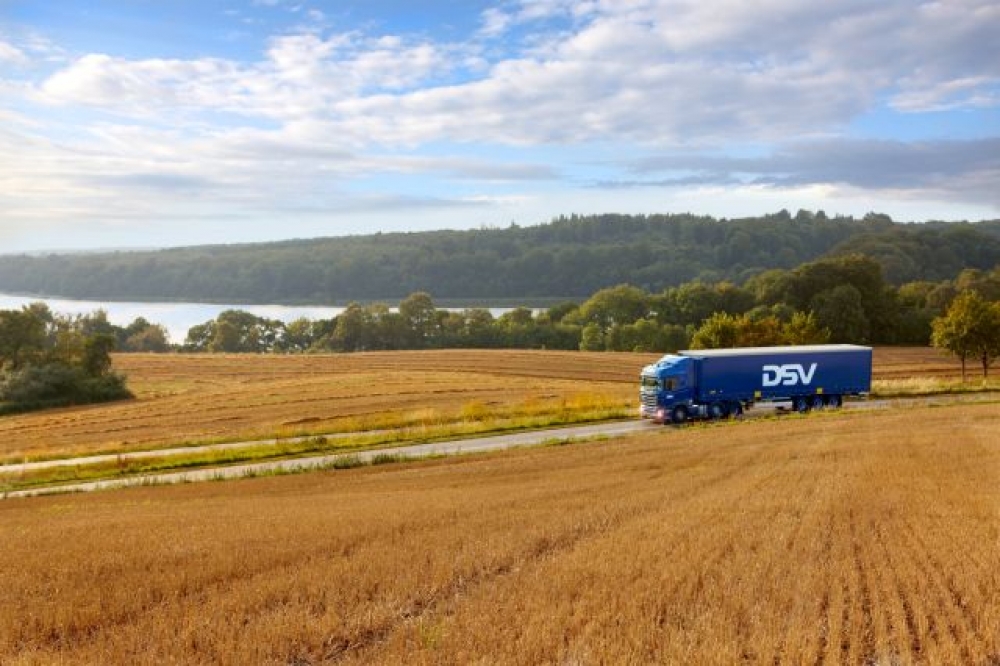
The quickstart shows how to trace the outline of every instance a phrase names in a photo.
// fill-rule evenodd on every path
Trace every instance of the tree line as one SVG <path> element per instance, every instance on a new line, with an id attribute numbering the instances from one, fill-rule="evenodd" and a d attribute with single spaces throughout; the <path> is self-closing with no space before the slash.
<path id="1" fill-rule="evenodd" d="M 125 327 L 111 324 L 104 311 L 74 316 L 56 315 L 40 302 L 15 310 L 0 310 L 0 413 L 130 397 L 124 377 L 112 371 L 110 351 L 271 352 L 295 353 L 448 348 L 539 348 L 572 350 L 666 352 L 681 349 L 816 343 L 929 344 L 951 351 L 961 359 L 964 379 L 967 358 L 979 361 L 985 377 L 993 360 L 1000 356 L 1000 264 L 991 270 L 965 269 L 950 281 L 916 281 L 894 286 L 886 281 L 879 263 L 861 254 L 820 259 L 791 269 L 771 269 L 740 283 L 694 281 L 653 293 L 628 284 L 601 289 L 582 302 L 567 301 L 540 311 L 519 307 L 496 317 L 487 309 L 471 308 L 459 311 L 438 308 L 428 292 L 414 292 L 393 308 L 384 303 L 353 303 L 332 319 L 300 319 L 287 323 L 231 309 L 190 329 L 183 345 L 170 345 L 164 327 L 140 317 Z"/>
<path id="2" fill-rule="evenodd" d="M 177 300 L 257 303 L 328 304 L 405 298 L 410 293 L 427 292 L 440 299 L 486 302 L 507 299 L 585 299 L 601 288 L 628 283 L 653 294 L 689 281 L 742 283 L 767 269 L 790 269 L 818 258 L 862 254 L 882 264 L 886 281 L 895 286 L 918 280 L 943 281 L 967 267 L 988 270 L 1000 262 L 1000 221 L 902 224 L 875 212 L 860 218 L 800 210 L 794 215 L 784 210 L 770 215 L 729 220 L 693 215 L 620 215 L 564 216 L 538 226 L 373 235 L 266 243 L 192 247 L 156 251 L 0 257 L 0 291 L 80 298 L 127 300 Z"/>
<path id="3" fill-rule="evenodd" d="M 35 303 L 18 310 L 0 310 L 0 414 L 62 405 L 92 403 L 131 397 L 123 376 L 113 371 L 110 353 L 116 346 L 116 337 L 94 325 L 103 317 L 56 315 L 44 303 Z"/>
<path id="4" fill-rule="evenodd" d="M 287 324 L 238 310 L 223 311 L 215 319 L 191 328 L 182 349 L 189 351 L 228 352 L 262 352 L 357 351 L 444 348 L 532 348 L 664 352 L 689 347 L 765 346 L 782 344 L 839 343 L 928 345 L 933 341 L 950 350 L 938 322 L 973 294 L 990 308 L 1000 301 L 1000 265 L 989 271 L 965 269 L 951 280 L 910 282 L 897 287 L 888 283 L 878 262 L 858 254 L 817 260 L 789 270 L 775 269 L 756 275 L 739 285 L 726 281 L 711 283 L 695 280 L 654 293 L 626 284 L 599 290 L 583 302 L 567 301 L 545 309 L 516 308 L 495 318 L 487 309 L 471 308 L 459 311 L 438 308 L 429 293 L 416 291 L 393 308 L 384 303 L 353 303 L 333 319 L 298 319 Z M 968 347 L 966 356 L 980 354 Z"/>

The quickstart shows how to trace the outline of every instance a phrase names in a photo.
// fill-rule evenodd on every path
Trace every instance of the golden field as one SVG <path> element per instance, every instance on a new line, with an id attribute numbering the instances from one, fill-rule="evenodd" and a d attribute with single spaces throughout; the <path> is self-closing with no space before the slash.
<path id="1" fill-rule="evenodd" d="M 114 357 L 115 368 L 125 373 L 138 399 L 119 403 L 61 409 L 0 418 L 0 460 L 9 462 L 29 458 L 141 450 L 170 445 L 358 431 L 455 422 L 483 417 L 515 419 L 526 414 L 555 414 L 568 410 L 582 412 L 599 405 L 606 412 L 632 415 L 636 406 L 638 375 L 642 366 L 658 358 L 659 354 L 640 354 L 497 350 L 448 350 L 317 355 L 265 355 L 121 354 Z M 875 350 L 875 380 L 894 386 L 915 375 L 935 381 L 957 379 L 959 363 L 931 349 L 889 348 Z"/>
<path id="2" fill-rule="evenodd" d="M 0 419 L 0 460 L 87 453 L 129 451 L 185 443 L 228 441 L 401 427 L 420 423 L 439 424 L 487 415 L 516 417 L 525 413 L 559 412 L 568 405 L 608 405 L 631 415 L 635 407 L 638 373 L 651 355 L 495 350 L 479 351 L 447 350 L 443 351 L 305 355 L 116 354 L 114 368 L 125 373 L 136 400 L 10 416 Z"/>
<path id="3" fill-rule="evenodd" d="M 334 472 L 0 502 L 0 664 L 91 663 L 321 664 L 334 663 L 441 664 L 753 663 L 818 664 L 997 664 L 1000 653 L 1000 404 L 965 405 L 822 414 L 662 430 L 624 439 Z"/>

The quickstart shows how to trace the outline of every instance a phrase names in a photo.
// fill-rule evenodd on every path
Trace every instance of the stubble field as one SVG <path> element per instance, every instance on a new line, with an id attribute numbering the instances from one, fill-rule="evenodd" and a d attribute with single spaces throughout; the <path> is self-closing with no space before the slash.
<path id="1" fill-rule="evenodd" d="M 485 418 L 511 422 L 530 415 L 571 421 L 635 413 L 638 374 L 642 366 L 658 358 L 659 354 L 640 354 L 494 350 L 447 350 L 418 352 L 385 352 L 339 355 L 260 355 L 122 354 L 114 357 L 115 368 L 126 373 L 137 400 L 118 403 L 70 408 L 0 418 L 0 461 L 106 452 L 123 452 L 189 443 L 204 443 L 445 424 Z M 957 379 L 959 363 L 931 349 L 876 349 L 875 354 L 875 385 L 902 386 L 913 376 L 936 381 Z"/>
<path id="2" fill-rule="evenodd" d="M 114 357 L 115 368 L 127 375 L 137 400 L 19 415 L 0 418 L 0 460 L 78 454 L 140 450 L 169 445 L 357 431 L 448 423 L 484 417 L 515 419 L 527 414 L 558 414 L 567 410 L 633 414 L 638 371 L 651 355 L 631 354 L 590 354 L 544 351 L 476 350 L 447 350 L 443 351 L 308 355 L 119 354 Z"/>
<path id="3" fill-rule="evenodd" d="M 446 664 L 601 663 L 996 664 L 1000 659 L 1000 405 L 979 404 L 823 414 L 659 431 L 627 439 L 306 475 L 0 502 L 0 659 L 1 663 Z"/>

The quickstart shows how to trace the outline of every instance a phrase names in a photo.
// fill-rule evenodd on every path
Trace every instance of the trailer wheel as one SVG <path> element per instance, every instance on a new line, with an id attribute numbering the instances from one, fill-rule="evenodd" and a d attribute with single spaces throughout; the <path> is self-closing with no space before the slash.
<path id="1" fill-rule="evenodd" d="M 743 415 L 743 405 L 738 401 L 736 401 L 732 403 L 731 402 L 730 415 L 734 418 L 740 419 Z"/>
<path id="2" fill-rule="evenodd" d="M 823 409 L 826 404 L 824 397 L 821 395 L 817 395 L 812 398 L 811 405 L 811 409 Z"/>
<path id="3" fill-rule="evenodd" d="M 840 408 L 842 405 L 842 397 L 839 395 L 829 395 L 826 399 L 826 405 L 831 408 Z"/>
<path id="4" fill-rule="evenodd" d="M 710 418 L 713 420 L 720 420 L 726 418 L 729 413 L 729 408 L 727 403 L 723 402 L 718 402 L 710 404 L 708 409 Z"/>
<path id="5" fill-rule="evenodd" d="M 808 411 L 810 406 L 809 402 L 806 397 L 802 396 L 793 398 L 793 410 L 800 413 L 804 413 Z"/>
<path id="6" fill-rule="evenodd" d="M 671 418 L 671 422 L 677 425 L 681 425 L 687 421 L 689 417 L 689 413 L 687 407 L 683 405 L 677 405 L 672 409 L 670 417 Z"/>

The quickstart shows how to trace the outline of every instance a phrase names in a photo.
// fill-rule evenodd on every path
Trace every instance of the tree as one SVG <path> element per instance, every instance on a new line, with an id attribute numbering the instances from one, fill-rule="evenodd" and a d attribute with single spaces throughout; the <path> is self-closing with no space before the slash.
<path id="1" fill-rule="evenodd" d="M 431 346 L 438 333 L 436 308 L 430 295 L 425 292 L 414 292 L 399 303 L 399 312 L 412 337 L 412 343 L 419 348 L 423 348 Z"/>
<path id="2" fill-rule="evenodd" d="M 370 336 L 371 328 L 370 318 L 362 305 L 353 301 L 336 319 L 336 326 L 330 337 L 329 344 L 331 348 L 340 351 L 362 351 L 370 348 L 371 344 Z"/>
<path id="3" fill-rule="evenodd" d="M 517 348 L 531 348 L 537 346 L 536 323 L 531 310 L 523 307 L 518 307 L 503 314 L 495 321 L 495 327 L 500 331 L 505 346 Z"/>
<path id="4" fill-rule="evenodd" d="M 693 335 L 690 346 L 694 349 L 705 349 L 728 348 L 739 346 L 738 342 L 740 337 L 740 323 L 737 317 L 725 312 L 717 312 L 706 319 Z"/>
<path id="5" fill-rule="evenodd" d="M 580 346 L 580 351 L 600 351 L 604 350 L 604 335 L 600 326 L 596 322 L 592 322 L 585 325 L 582 330 Z"/>
<path id="6" fill-rule="evenodd" d="M 783 326 L 780 320 L 773 316 L 753 318 L 747 315 L 743 315 L 738 318 L 739 330 L 738 346 L 759 347 L 780 345 L 785 343 Z"/>
<path id="7" fill-rule="evenodd" d="M 80 316 L 77 321 L 75 327 L 80 333 L 88 337 L 96 335 L 107 335 L 114 336 L 116 327 L 108 321 L 107 312 L 101 308 L 92 313 Z"/>
<path id="8" fill-rule="evenodd" d="M 830 336 L 830 329 L 822 328 L 813 313 L 795 312 L 789 322 L 783 326 L 783 335 L 785 344 L 794 345 L 821 344 L 829 342 Z"/>
<path id="9" fill-rule="evenodd" d="M 89 377 L 101 377 L 109 372 L 112 364 L 110 353 L 116 346 L 116 339 L 111 333 L 99 333 L 85 338 L 82 368 Z"/>
<path id="10" fill-rule="evenodd" d="M 934 319 L 932 323 L 932 344 L 936 347 L 946 350 L 959 357 L 962 367 L 962 380 L 966 379 L 966 358 L 975 357 L 981 361 L 984 379 L 991 363 L 1000 353 L 1000 305 L 989 303 L 975 291 L 965 291 L 955 298 L 945 315 Z"/>
<path id="11" fill-rule="evenodd" d="M 982 324 L 982 330 L 976 342 L 976 351 L 982 367 L 984 380 L 987 376 L 989 368 L 993 360 L 1000 356 L 1000 301 L 989 305 Z"/>
<path id="12" fill-rule="evenodd" d="M 863 343 L 869 340 L 871 324 L 865 312 L 862 293 L 851 284 L 844 284 L 818 293 L 812 298 L 809 308 L 814 314 L 820 326 L 829 330 L 831 341 L 841 343 Z"/>
<path id="13" fill-rule="evenodd" d="M 280 321 L 257 316 L 249 312 L 231 309 L 220 312 L 211 328 L 211 337 L 207 345 L 208 351 L 219 352 L 260 352 L 273 351 L 278 344 L 285 325 Z M 189 330 L 189 340 L 192 335 Z"/>
<path id="14" fill-rule="evenodd" d="M 480 308 L 466 309 L 462 314 L 464 321 L 461 335 L 468 345 L 479 348 L 485 348 L 497 346 L 497 338 L 493 315 L 486 309 Z"/>
<path id="15" fill-rule="evenodd" d="M 300 317 L 290 322 L 284 327 L 279 345 L 281 350 L 291 352 L 302 352 L 308 349 L 315 342 L 313 324 L 308 318 Z"/>
<path id="16" fill-rule="evenodd" d="M 216 323 L 214 335 L 208 347 L 208 351 L 217 353 L 222 352 L 234 353 L 242 351 L 241 332 L 237 324 L 233 320 L 220 318 Z"/>
<path id="17" fill-rule="evenodd" d="M 111 326 L 117 341 L 116 349 L 128 352 L 164 352 L 169 350 L 170 346 L 168 331 L 163 325 L 150 323 L 146 318 L 139 316 L 125 327 Z"/>
<path id="18" fill-rule="evenodd" d="M 215 337 L 215 332 L 216 322 L 213 320 L 208 322 L 190 327 L 187 334 L 184 346 L 185 349 L 191 351 L 208 351 L 210 345 Z"/>
<path id="19" fill-rule="evenodd" d="M 16 371 L 23 367 L 41 354 L 46 345 L 46 325 L 44 320 L 34 311 L 26 307 L 19 311 L 13 310 L 0 311 L 0 368 L 7 367 Z"/>
<path id="20" fill-rule="evenodd" d="M 658 352 L 667 351 L 669 343 L 664 328 L 651 319 L 640 319 L 634 323 L 620 327 L 618 346 L 615 350 L 642 352 Z"/>
<path id="21" fill-rule="evenodd" d="M 550 307 L 547 311 L 547 315 L 552 323 L 559 323 L 569 314 L 579 309 L 579 305 L 575 302 L 571 301 L 566 301 Z"/>
<path id="22" fill-rule="evenodd" d="M 866 342 L 870 340 L 887 342 L 894 325 L 895 308 L 888 295 L 880 264 L 869 257 L 855 254 L 822 259 L 801 265 L 793 271 L 794 279 L 786 301 L 797 310 L 812 310 L 823 326 L 829 328 L 833 342 Z"/>
<path id="23" fill-rule="evenodd" d="M 580 323 L 596 323 L 604 332 L 615 324 L 623 325 L 632 323 L 645 317 L 649 312 L 648 294 L 639 288 L 629 285 L 624 284 L 604 289 L 597 292 L 582 305 L 578 310 L 569 315 L 578 319 Z"/>
<path id="24" fill-rule="evenodd" d="M 155 324 L 150 324 L 145 327 L 133 333 L 127 337 L 122 346 L 124 350 L 135 352 L 166 352 L 170 347 L 169 339 L 167 331 L 164 326 Z"/>

